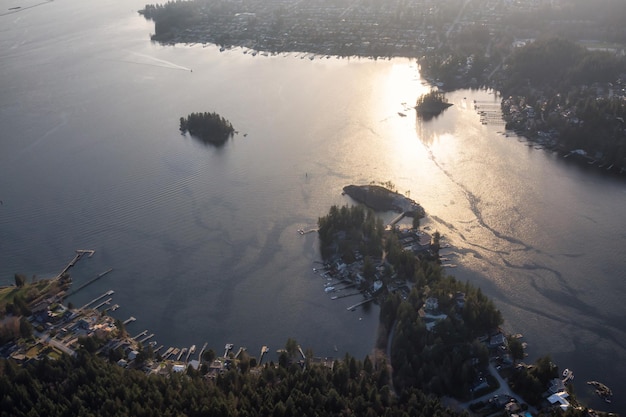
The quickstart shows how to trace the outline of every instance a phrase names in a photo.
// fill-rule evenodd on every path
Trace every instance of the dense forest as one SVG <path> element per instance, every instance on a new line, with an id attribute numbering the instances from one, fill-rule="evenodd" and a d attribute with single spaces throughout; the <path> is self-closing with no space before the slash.
<path id="1" fill-rule="evenodd" d="M 339 254 L 348 260 L 352 260 L 354 250 L 360 251 L 362 255 L 380 257 L 382 250 L 382 243 L 384 228 L 382 220 L 375 215 L 373 211 L 362 206 L 345 206 L 340 207 L 333 205 L 327 215 L 318 219 L 318 234 L 323 258 L 329 258 L 334 254 Z M 341 238 L 337 239 L 339 234 Z"/>
<path id="2" fill-rule="evenodd" d="M 617 79 L 619 75 L 626 70 L 626 62 L 623 58 L 607 52 L 590 50 L 572 41 L 555 37 L 550 37 L 537 40 L 515 50 L 508 61 L 504 75 L 505 82 L 501 85 L 501 90 L 504 95 L 525 93 L 529 89 L 541 89 L 545 91 L 564 94 L 569 92 L 572 87 L 582 85 L 590 85 L 594 83 L 608 83 Z"/>
<path id="3" fill-rule="evenodd" d="M 216 145 L 223 145 L 234 133 L 234 129 L 231 123 L 223 117 L 216 113 L 205 112 L 203 113 L 191 113 L 186 118 L 180 117 L 180 130 L 183 134 L 189 132 L 191 136 L 199 139 L 205 143 Z"/>
<path id="4" fill-rule="evenodd" d="M 272 362 L 255 371 L 242 372 L 234 368 L 212 379 L 207 379 L 198 371 L 148 376 L 137 370 L 124 369 L 83 351 L 75 358 L 64 356 L 57 360 L 34 361 L 21 367 L 9 360 L 0 361 L 0 417 L 109 416 L 159 417 L 176 416 L 378 416 L 419 417 L 454 416 L 458 414 L 443 408 L 437 398 L 426 395 L 416 389 L 408 389 L 398 393 L 392 391 L 389 385 L 389 375 L 384 364 L 374 364 L 367 356 L 363 362 L 349 356 L 334 362 L 333 366 L 289 364 L 275 366 Z"/>

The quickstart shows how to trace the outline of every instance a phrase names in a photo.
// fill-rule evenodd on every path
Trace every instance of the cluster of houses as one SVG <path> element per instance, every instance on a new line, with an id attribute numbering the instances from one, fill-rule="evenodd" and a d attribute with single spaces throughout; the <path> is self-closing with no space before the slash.
<path id="1" fill-rule="evenodd" d="M 421 56 L 426 51 L 436 49 L 443 37 L 478 24 L 489 27 L 502 24 L 502 18 L 514 11 L 534 10 L 542 6 L 547 0 L 540 0 L 525 2 L 492 0 L 478 6 L 468 4 L 461 19 L 453 20 L 458 16 L 447 11 L 446 5 L 424 0 L 415 2 L 389 1 L 382 8 L 368 3 L 340 2 L 331 3 L 319 0 L 304 2 L 294 2 L 290 0 L 273 0 L 261 2 L 240 0 L 227 2 L 218 10 L 199 6 L 192 27 L 172 28 L 157 24 L 155 40 L 176 43 L 212 43 L 228 47 L 242 47 L 257 51 L 276 52 L 305 51 L 312 54 L 348 56 Z M 440 18 L 448 12 L 447 19 Z"/>

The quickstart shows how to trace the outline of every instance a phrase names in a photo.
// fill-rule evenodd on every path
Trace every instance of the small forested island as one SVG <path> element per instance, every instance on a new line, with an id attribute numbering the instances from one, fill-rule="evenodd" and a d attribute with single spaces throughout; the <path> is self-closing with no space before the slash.
<path id="1" fill-rule="evenodd" d="M 209 112 L 199 113 L 190 113 L 186 118 L 180 117 L 180 131 L 184 134 L 188 132 L 191 136 L 200 140 L 204 143 L 219 146 L 223 145 L 233 135 L 235 131 L 231 123 L 223 117 L 214 112 Z"/>
<path id="2" fill-rule="evenodd" d="M 443 93 L 434 90 L 419 97 L 416 103 L 415 110 L 419 116 L 426 120 L 430 119 L 439 115 L 445 110 L 453 104 L 448 102 Z"/>

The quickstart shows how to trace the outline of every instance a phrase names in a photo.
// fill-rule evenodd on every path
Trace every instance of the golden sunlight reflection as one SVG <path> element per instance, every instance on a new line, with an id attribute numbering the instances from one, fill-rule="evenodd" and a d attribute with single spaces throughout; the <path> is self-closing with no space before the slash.
<path id="1" fill-rule="evenodd" d="M 402 177 L 413 171 L 412 167 L 425 155 L 425 150 L 416 136 L 415 125 L 416 121 L 414 108 L 417 98 L 428 91 L 429 87 L 421 83 L 416 62 L 411 64 L 397 63 L 392 66 L 385 80 L 384 99 L 380 101 L 379 112 L 386 115 L 389 152 L 388 156 L 390 172 L 394 178 Z"/>

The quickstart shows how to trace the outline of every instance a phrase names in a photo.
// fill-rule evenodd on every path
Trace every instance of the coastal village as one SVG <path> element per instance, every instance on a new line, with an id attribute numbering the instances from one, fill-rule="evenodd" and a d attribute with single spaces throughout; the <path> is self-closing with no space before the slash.
<path id="1" fill-rule="evenodd" d="M 0 293 L 6 301 L 12 293 L 14 304 L 21 308 L 23 316 L 20 321 L 13 313 L 3 318 L 3 336 L 12 325 L 18 335 L 0 347 L 0 357 L 23 364 L 45 358 L 54 360 L 63 355 L 75 356 L 82 350 L 107 358 L 121 367 L 140 370 L 149 375 L 166 375 L 173 373 L 198 372 L 206 378 L 211 379 L 232 369 L 240 369 L 244 365 L 252 373 L 260 371 L 265 366 L 279 366 L 271 362 L 264 362 L 265 355 L 271 351 L 268 346 L 261 346 L 258 357 L 252 357 L 245 347 L 236 348 L 230 343 L 225 344 L 223 354 L 214 352 L 206 343 L 200 348 L 194 345 L 184 348 L 159 346 L 147 330 L 131 335 L 125 328 L 136 320 L 132 316 L 123 321 L 108 315 L 119 307 L 112 303 L 114 291 L 109 290 L 79 308 L 63 305 L 68 296 L 97 281 L 112 270 L 105 271 L 83 285 L 72 290 L 69 272 L 78 261 L 95 255 L 93 250 L 77 250 L 76 255 L 58 275 L 51 279 L 28 284 L 16 278 L 16 285 L 2 289 Z M 462 410 L 469 410 L 475 415 L 534 416 L 542 409 L 557 408 L 563 410 L 581 405 L 570 398 L 567 386 L 575 377 L 570 369 L 563 370 L 562 376 L 552 379 L 545 392 L 541 407 L 530 406 L 509 388 L 507 377 L 521 368 L 533 368 L 514 358 L 512 343 L 525 349 L 525 343 L 520 342 L 522 335 L 508 335 L 498 328 L 477 340 L 489 351 L 489 361 L 486 367 L 481 366 L 478 359 L 474 364 L 477 376 L 471 387 L 471 399 L 464 403 L 453 403 L 448 406 Z M 383 294 L 398 293 L 406 300 L 411 291 L 411 283 L 384 274 L 388 270 L 385 259 L 374 259 L 375 275 L 372 283 L 364 277 L 365 259 L 358 251 L 350 263 L 339 257 L 313 268 L 313 272 L 322 278 L 324 292 L 335 301 L 354 296 L 358 301 L 346 308 L 351 312 L 367 303 L 380 301 Z M 440 244 L 428 233 L 417 228 L 404 228 L 401 232 L 396 224 L 406 215 L 424 215 L 423 209 L 411 199 L 375 185 L 345 187 L 344 192 L 358 201 L 367 201 L 375 206 L 383 201 L 399 214 L 387 225 L 387 230 L 394 230 L 399 233 L 404 250 L 416 256 L 439 257 Z M 307 366 L 334 367 L 335 359 L 307 356 L 299 345 L 294 345 L 290 339 L 285 349 L 278 349 L 280 360 Z M 448 316 L 440 309 L 440 299 L 430 295 L 423 302 L 418 314 L 429 333 Z M 611 389 L 598 381 L 589 381 L 598 395 L 608 403 L 613 395 Z M 25 306 L 16 295 L 29 285 L 38 286 L 40 294 L 29 293 L 32 298 Z M 462 311 L 466 302 L 466 293 L 451 294 L 457 315 Z M 601 415 L 592 410 L 587 415 Z M 306 234 L 301 228 L 297 233 Z"/>
<path id="2" fill-rule="evenodd" d="M 505 16 L 515 11 L 538 10 L 543 1 L 515 2 L 484 1 L 478 10 L 470 1 L 463 2 L 460 10 L 447 11 L 453 19 L 442 18 L 443 12 L 437 6 L 423 7 L 427 2 L 388 2 L 374 11 L 357 3 L 331 5 L 318 1 L 295 5 L 288 0 L 275 0 L 254 3 L 238 0 L 222 3 L 224 15 L 201 9 L 193 26 L 178 26 L 174 20 L 156 22 L 153 39 L 164 43 L 215 44 L 223 51 L 238 48 L 250 56 L 283 54 L 311 60 L 358 56 L 376 59 L 399 56 L 422 57 L 440 49 L 448 40 L 465 33 L 478 23 L 492 33 L 502 30 Z M 101 280 L 113 270 L 107 270 L 75 288 L 70 272 L 75 265 L 95 255 L 94 249 L 78 249 L 67 265 L 54 278 L 29 281 L 21 274 L 15 274 L 15 285 L 0 288 L 0 358 L 19 365 L 58 360 L 64 356 L 77 357 L 86 353 L 101 356 L 121 369 L 140 371 L 148 375 L 200 375 L 210 381 L 233 370 L 246 370 L 253 374 L 281 363 L 303 367 L 320 366 L 333 368 L 338 361 L 331 357 L 315 357 L 290 339 L 284 349 L 276 349 L 280 363 L 269 361 L 270 346 L 255 347 L 253 351 L 228 343 L 214 351 L 208 344 L 180 347 L 159 345 L 156 335 L 147 331 L 128 331 L 138 325 L 135 317 L 115 318 L 114 290 L 110 289 L 80 307 L 73 306 L 68 299 L 83 288 Z M 568 368 L 562 371 L 552 362 L 530 365 L 523 361 L 526 345 L 521 334 L 508 334 L 500 328 L 493 328 L 476 339 L 476 345 L 488 352 L 487 363 L 472 357 L 471 372 L 476 375 L 469 388 L 469 399 L 442 398 L 447 407 L 479 416 L 537 416 L 544 413 L 583 409 L 588 416 L 612 414 L 588 409 L 577 400 L 570 387 L 575 373 Z M 346 302 L 346 315 L 370 303 L 382 303 L 390 293 L 404 300 L 416 295 L 415 284 L 394 274 L 384 252 L 378 257 L 366 256 L 356 249 L 346 256 L 339 255 L 315 263 L 311 271 L 320 278 L 320 297 L 329 297 L 335 302 Z M 560 149 L 558 143 L 559 132 L 544 125 L 544 115 L 573 127 L 584 125 L 573 107 L 557 105 L 543 115 L 538 110 L 546 107 L 548 98 L 532 99 L 520 96 L 507 98 L 496 108 L 475 107 L 485 125 L 497 114 L 499 124 L 503 112 L 507 128 L 532 137 L 532 147 L 564 151 L 566 158 L 577 159 L 606 171 L 623 173 L 626 169 L 620 162 L 607 163 L 606 155 L 599 151 L 590 153 L 582 149 Z M 418 203 L 398 193 L 371 184 L 367 186 L 346 186 L 343 191 L 354 200 L 377 211 L 396 212 L 395 217 L 386 224 L 386 232 L 398 237 L 404 254 L 436 262 L 440 268 L 455 268 L 440 251 L 449 248 L 438 234 L 419 227 L 419 220 L 410 227 L 398 227 L 405 217 L 421 218 L 426 214 Z M 468 304 L 469 293 L 454 291 L 443 295 L 431 293 L 427 287 L 420 296 L 416 313 L 430 336 L 451 317 L 459 321 Z M 510 382 L 517 373 L 535 369 L 542 365 L 554 374 L 537 404 L 530 405 L 510 388 Z M 598 83 L 585 87 L 584 92 L 598 100 L 626 96 L 626 75 L 610 83 Z M 472 75 L 478 57 L 471 55 L 453 71 L 457 85 L 483 85 Z M 587 381 L 588 388 L 607 404 L 612 403 L 613 391 L 600 381 Z M 484 78 L 497 84 L 500 62 L 493 62 L 480 72 Z M 161 9 L 148 6 L 140 12 L 148 18 L 156 16 Z M 601 46 L 617 55 L 624 55 L 624 47 L 617 45 Z M 454 87 L 428 75 L 424 77 L 442 89 Z M 625 132 L 623 118 L 615 117 L 618 130 Z M 317 232 L 316 228 L 296 230 L 301 235 Z M 523 45 L 527 40 L 515 39 L 515 44 Z M 428 24 L 415 25 L 415 18 Z M 489 42 L 489 51 L 498 46 Z"/>

